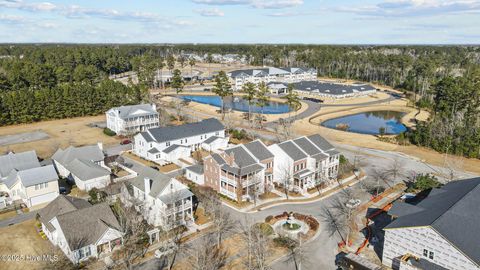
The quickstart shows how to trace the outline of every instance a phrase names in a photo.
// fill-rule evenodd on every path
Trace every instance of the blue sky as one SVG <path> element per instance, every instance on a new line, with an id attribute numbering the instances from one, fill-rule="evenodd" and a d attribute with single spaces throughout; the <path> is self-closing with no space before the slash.
<path id="1" fill-rule="evenodd" d="M 480 0 L 306 0 L 174 0 L 170 1 L 158 0 L 112 0 L 54 1 L 0 0 L 0 42 L 143 43 L 180 43 L 184 42 L 211 43 L 304 43 L 327 44 L 480 44 Z"/>

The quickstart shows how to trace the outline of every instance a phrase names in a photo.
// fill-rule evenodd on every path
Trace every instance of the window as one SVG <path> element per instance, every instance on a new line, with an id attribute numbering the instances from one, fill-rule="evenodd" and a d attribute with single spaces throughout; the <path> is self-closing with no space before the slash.
<path id="1" fill-rule="evenodd" d="M 81 259 L 85 257 L 84 250 L 83 249 L 79 249 L 78 252 L 78 258 Z"/>
<path id="2" fill-rule="evenodd" d="M 170 146 L 170 142 L 166 142 L 166 145 L 167 147 Z"/>
<path id="3" fill-rule="evenodd" d="M 187 143 L 187 139 L 185 139 L 185 143 Z"/>
<path id="4" fill-rule="evenodd" d="M 434 258 L 434 253 L 435 252 L 431 251 L 429 253 L 429 258 L 433 260 Z"/>
<path id="5" fill-rule="evenodd" d="M 87 246 L 85 249 L 85 257 L 87 257 L 91 256 L 91 251 L 90 246 Z"/>
<path id="6" fill-rule="evenodd" d="M 218 136 L 219 136 L 219 132 L 215 132 L 215 135 Z"/>
<path id="7" fill-rule="evenodd" d="M 429 250 L 425 249 L 423 251 L 423 256 L 426 257 L 428 256 L 428 251 Z"/>
<path id="8" fill-rule="evenodd" d="M 48 186 L 48 182 L 45 182 L 44 185 L 45 188 L 49 187 Z"/>

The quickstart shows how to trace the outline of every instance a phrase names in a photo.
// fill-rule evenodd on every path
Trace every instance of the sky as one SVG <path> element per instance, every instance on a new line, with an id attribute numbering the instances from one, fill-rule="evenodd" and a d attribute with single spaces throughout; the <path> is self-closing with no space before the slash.
<path id="1" fill-rule="evenodd" d="M 0 43 L 156 43 L 289 43 L 312 44 L 480 44 L 480 0 L 219 0 L 89 0 L 75 1 L 63 0 L 53 1 L 0 0 Z"/>

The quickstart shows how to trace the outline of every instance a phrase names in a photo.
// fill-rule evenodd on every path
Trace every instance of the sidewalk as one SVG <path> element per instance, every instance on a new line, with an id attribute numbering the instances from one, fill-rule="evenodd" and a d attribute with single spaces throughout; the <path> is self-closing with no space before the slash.
<path id="1" fill-rule="evenodd" d="M 329 197 L 346 187 L 352 186 L 366 178 L 366 175 L 359 179 L 355 179 L 355 175 L 342 180 L 336 185 L 321 190 L 320 194 L 316 193 L 307 195 L 303 197 L 295 197 L 293 200 L 291 196 L 287 201 L 285 194 L 277 191 L 276 192 L 272 191 L 273 192 L 281 197 L 264 200 L 260 200 L 256 205 L 252 205 L 242 208 L 237 208 L 227 203 L 222 202 L 223 205 L 228 207 L 236 211 L 243 213 L 249 213 L 270 208 L 281 205 L 290 204 L 308 204 L 320 201 Z"/>

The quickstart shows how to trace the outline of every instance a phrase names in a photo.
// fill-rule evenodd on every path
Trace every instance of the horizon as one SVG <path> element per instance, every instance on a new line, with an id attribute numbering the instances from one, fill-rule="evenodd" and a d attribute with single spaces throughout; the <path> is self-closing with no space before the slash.
<path id="1" fill-rule="evenodd" d="M 46 2 L 19 0 L 0 0 L 0 43 L 14 43 L 29 44 L 33 43 L 104 44 L 287 44 L 324 45 L 480 45 L 480 0 L 375 0 L 357 1 L 347 0 L 340 3 L 330 0 L 315 1 L 309 0 L 182 0 L 172 4 L 164 0 L 153 3 L 149 1 L 96 1 L 88 0 L 78 4 L 70 0 L 54 0 Z"/>

